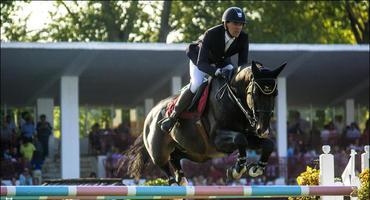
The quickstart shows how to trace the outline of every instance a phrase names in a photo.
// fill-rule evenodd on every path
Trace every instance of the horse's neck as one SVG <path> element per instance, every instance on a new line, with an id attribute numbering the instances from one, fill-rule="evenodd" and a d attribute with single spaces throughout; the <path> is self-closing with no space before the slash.
<path id="1" fill-rule="evenodd" d="M 230 84 L 230 85 L 237 97 L 242 98 L 244 99 L 246 95 L 246 90 L 251 81 L 253 77 L 250 67 L 246 68 L 245 68 L 239 71 L 238 72 L 233 79 Z"/>

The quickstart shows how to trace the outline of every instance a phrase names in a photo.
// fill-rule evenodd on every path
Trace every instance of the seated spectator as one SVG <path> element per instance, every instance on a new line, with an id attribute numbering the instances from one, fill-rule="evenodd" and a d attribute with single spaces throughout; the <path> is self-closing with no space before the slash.
<path id="1" fill-rule="evenodd" d="M 33 185 L 33 179 L 30 173 L 28 168 L 25 168 L 23 172 L 20 174 L 19 179 L 20 185 Z"/>
<path id="2" fill-rule="evenodd" d="M 337 129 L 336 130 L 335 126 L 333 122 L 331 122 L 328 124 L 329 136 L 328 141 L 329 143 L 327 144 L 333 145 L 337 144 L 337 140 L 339 139 L 339 135 Z"/>
<path id="3" fill-rule="evenodd" d="M 91 172 L 89 175 L 89 178 L 97 178 L 97 174 L 95 172 Z"/>
<path id="4" fill-rule="evenodd" d="M 31 161 L 33 157 L 34 152 L 36 149 L 34 145 L 29 141 L 24 141 L 26 142 L 22 142 L 20 146 L 20 152 L 22 156 L 26 161 L 31 162 Z"/>
<path id="5" fill-rule="evenodd" d="M 329 140 L 330 131 L 329 130 L 329 125 L 325 125 L 323 130 L 322 130 L 320 135 L 321 137 L 322 145 L 327 145 Z"/>

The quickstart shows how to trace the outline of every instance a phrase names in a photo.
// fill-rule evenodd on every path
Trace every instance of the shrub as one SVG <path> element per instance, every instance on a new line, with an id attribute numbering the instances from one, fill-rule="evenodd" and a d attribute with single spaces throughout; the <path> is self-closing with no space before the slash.
<path id="1" fill-rule="evenodd" d="M 317 169 L 312 168 L 308 166 L 306 167 L 306 171 L 301 173 L 297 178 L 297 181 L 298 185 L 319 185 L 319 170 Z M 305 197 L 290 197 L 287 199 L 292 200 L 316 200 L 320 198 L 316 196 L 307 196 Z"/>
<path id="2" fill-rule="evenodd" d="M 151 186 L 168 186 L 168 181 L 160 178 L 156 178 L 158 179 L 150 180 L 146 181 L 144 184 L 144 185 Z"/>
<path id="3" fill-rule="evenodd" d="M 369 168 L 368 168 L 360 174 L 361 187 L 359 188 L 358 192 L 358 196 L 359 200 L 369 200 L 370 198 L 369 194 L 370 192 L 370 186 L 369 177 L 370 179 L 369 172 Z"/>

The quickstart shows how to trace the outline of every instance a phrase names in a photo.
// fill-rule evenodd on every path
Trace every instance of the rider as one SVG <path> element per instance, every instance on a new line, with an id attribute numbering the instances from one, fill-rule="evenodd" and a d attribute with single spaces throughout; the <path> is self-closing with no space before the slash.
<path id="1" fill-rule="evenodd" d="M 189 45 L 186 51 L 187 55 L 190 59 L 189 67 L 190 69 L 190 87 L 182 91 L 180 95 L 173 111 L 169 117 L 163 120 L 161 124 L 161 129 L 166 132 L 170 132 L 172 128 L 175 124 L 180 114 L 189 106 L 196 91 L 203 82 L 206 75 L 213 76 L 220 76 L 230 81 L 234 67 L 230 57 L 238 53 L 238 66 L 247 64 L 249 47 L 248 35 L 242 29 L 246 22 L 246 18 L 244 13 L 241 8 L 235 7 L 230 7 L 223 12 L 222 21 L 223 23 L 209 29 L 204 33 L 203 38 L 196 42 Z"/>

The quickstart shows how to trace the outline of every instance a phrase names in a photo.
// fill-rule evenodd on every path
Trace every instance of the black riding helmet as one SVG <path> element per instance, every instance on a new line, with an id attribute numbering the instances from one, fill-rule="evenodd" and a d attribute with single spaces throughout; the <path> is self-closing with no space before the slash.
<path id="1" fill-rule="evenodd" d="M 223 14 L 222 18 L 222 22 L 237 22 L 241 23 L 246 24 L 246 18 L 244 13 L 241 8 L 237 7 L 231 7 L 227 9 L 226 9 Z"/>

